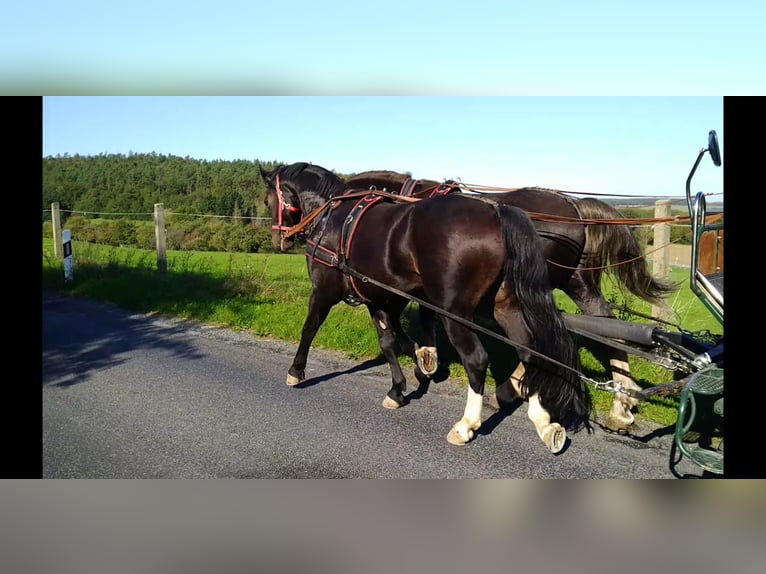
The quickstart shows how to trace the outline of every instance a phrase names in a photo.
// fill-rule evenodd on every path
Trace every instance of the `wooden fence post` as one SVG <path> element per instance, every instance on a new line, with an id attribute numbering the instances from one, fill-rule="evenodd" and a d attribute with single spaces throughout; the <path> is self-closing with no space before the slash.
<path id="1" fill-rule="evenodd" d="M 52 216 L 52 220 L 54 251 L 54 256 L 59 259 L 63 260 L 64 259 L 60 212 L 60 206 L 58 202 L 51 203 Z"/>
<path id="2" fill-rule="evenodd" d="M 159 273 L 165 273 L 167 269 L 166 240 L 166 236 L 164 220 L 164 211 L 162 203 L 155 203 L 154 208 L 155 231 L 157 255 L 157 265 Z"/>
<path id="3" fill-rule="evenodd" d="M 656 223 L 654 227 L 653 273 L 656 278 L 663 280 L 667 280 L 670 274 L 669 263 L 670 223 Z M 658 219 L 671 217 L 671 200 L 657 200 L 655 204 L 655 213 L 654 217 Z M 670 319 L 668 311 L 664 308 L 653 304 L 652 309 L 652 316 L 661 319 L 666 320 Z"/>

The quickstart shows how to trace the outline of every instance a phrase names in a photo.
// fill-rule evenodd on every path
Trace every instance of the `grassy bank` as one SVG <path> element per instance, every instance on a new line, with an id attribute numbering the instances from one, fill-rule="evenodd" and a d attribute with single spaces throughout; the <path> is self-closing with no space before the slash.
<path id="1" fill-rule="evenodd" d="M 73 244 L 74 262 L 74 282 L 64 282 L 63 263 L 54 257 L 52 240 L 43 239 L 43 289 L 112 303 L 137 312 L 163 314 L 251 332 L 258 336 L 267 336 L 297 342 L 306 314 L 310 285 L 304 255 L 181 252 L 168 252 L 168 274 L 161 275 L 156 270 L 156 255 L 153 251 L 109 247 L 77 242 Z M 377 338 L 365 307 L 351 307 L 341 304 L 333 308 L 312 346 L 342 351 L 348 358 L 363 360 L 380 356 Z M 672 321 L 690 331 L 709 330 L 716 334 L 723 330 L 688 288 L 688 269 L 673 269 L 672 279 L 683 284 L 669 302 L 677 316 Z M 674 424 L 677 413 L 677 400 L 672 397 L 653 399 L 640 405 L 637 418 L 643 417 L 661 425 Z M 484 338 L 492 356 L 488 384 L 493 388 L 495 380 L 504 380 L 513 368 L 513 352 L 492 338 Z M 647 361 L 631 357 L 631 368 L 637 382 L 644 387 L 671 381 L 672 373 Z M 441 362 L 448 368 L 450 378 L 465 381 L 465 372 L 447 341 L 442 335 L 439 341 Z M 603 368 L 586 348 L 581 353 L 582 373 L 588 377 L 600 381 L 608 379 Z M 606 285 L 604 290 L 609 299 L 647 314 L 651 312 L 650 305 L 631 299 L 625 300 L 613 286 Z M 612 399 L 612 394 L 591 388 L 598 414 L 607 413 Z M 413 309 L 407 308 L 403 324 L 417 339 L 418 329 Z M 566 296 L 557 292 L 556 299 L 564 311 L 575 312 L 575 306 Z M 401 357 L 406 372 L 411 371 L 412 363 L 408 357 Z"/>

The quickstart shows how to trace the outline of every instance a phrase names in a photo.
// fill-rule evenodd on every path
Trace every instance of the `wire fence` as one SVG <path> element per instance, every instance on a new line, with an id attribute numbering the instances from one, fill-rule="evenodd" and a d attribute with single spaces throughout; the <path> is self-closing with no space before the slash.
<path id="1" fill-rule="evenodd" d="M 195 218 L 227 219 L 232 220 L 249 220 L 255 225 L 265 225 L 270 223 L 271 218 L 263 216 L 229 215 L 199 214 L 194 213 L 176 212 L 165 209 L 166 216 L 171 216 Z M 150 218 L 154 217 L 155 212 L 111 212 L 89 211 L 58 209 L 61 214 L 80 215 L 86 217 L 110 217 L 108 218 L 120 217 L 128 219 L 139 220 L 143 217 Z M 48 214 L 52 214 L 53 209 L 42 209 L 43 215 Z"/>
<path id="2" fill-rule="evenodd" d="M 122 220 L 153 222 L 153 228 L 115 229 L 107 223 L 84 228 L 79 226 L 77 240 L 94 243 L 143 247 L 157 250 L 158 262 L 165 262 L 167 249 L 212 251 L 251 252 L 270 248 L 271 236 L 271 217 L 245 215 L 241 214 L 224 215 L 178 212 L 164 209 L 163 204 L 155 204 L 155 212 L 94 211 L 61 209 L 58 203 L 53 203 L 50 209 L 43 209 L 44 226 L 43 231 L 47 235 L 46 226 L 51 224 L 56 255 L 60 257 L 61 249 L 62 215 L 79 216 L 110 222 Z M 654 209 L 654 218 L 636 218 L 633 224 L 629 218 L 620 220 L 620 224 L 629 226 L 640 234 L 639 241 L 648 246 L 653 243 L 652 248 L 647 250 L 646 256 L 656 264 L 663 265 L 662 261 L 669 262 L 669 247 L 673 244 L 691 242 L 691 224 L 688 217 L 672 216 L 673 202 L 686 204 L 686 198 L 661 199 L 656 197 L 655 205 L 637 204 L 633 209 Z M 226 229 L 206 227 L 201 231 L 199 227 L 184 225 L 193 219 L 224 220 L 241 224 L 247 222 L 256 233 L 244 233 L 244 226 L 231 226 Z M 46 214 L 51 216 L 50 222 L 46 223 Z M 72 218 L 63 217 L 68 221 Z"/>

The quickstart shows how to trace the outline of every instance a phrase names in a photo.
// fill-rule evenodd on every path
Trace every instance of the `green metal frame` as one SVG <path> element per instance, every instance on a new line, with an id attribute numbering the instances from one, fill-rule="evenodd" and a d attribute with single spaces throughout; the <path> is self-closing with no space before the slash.
<path id="1" fill-rule="evenodd" d="M 679 410 L 675 430 L 674 441 L 681 453 L 706 470 L 716 474 L 724 474 L 723 452 L 719 450 L 713 450 L 699 446 L 693 446 L 683 441 L 684 437 L 699 418 L 698 413 L 698 397 L 703 396 L 713 397 L 711 409 L 713 413 L 723 417 L 723 406 L 724 372 L 722 368 L 712 366 L 692 375 L 680 395 Z"/>

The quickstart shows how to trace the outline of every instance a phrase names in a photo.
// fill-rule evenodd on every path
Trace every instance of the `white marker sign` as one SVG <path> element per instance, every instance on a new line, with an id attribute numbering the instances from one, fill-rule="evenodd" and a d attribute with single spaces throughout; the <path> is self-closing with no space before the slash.
<path id="1" fill-rule="evenodd" d="M 71 231 L 68 229 L 64 229 L 62 233 L 64 264 L 65 281 L 73 281 L 73 260 L 71 238 Z"/>

